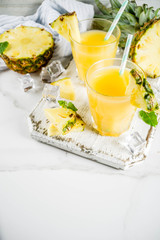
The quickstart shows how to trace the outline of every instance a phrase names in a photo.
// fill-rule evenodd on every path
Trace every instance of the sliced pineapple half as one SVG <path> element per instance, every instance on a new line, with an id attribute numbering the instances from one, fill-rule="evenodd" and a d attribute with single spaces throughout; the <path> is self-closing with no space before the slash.
<path id="1" fill-rule="evenodd" d="M 149 22 L 145 24 L 143 28 L 135 34 L 134 41 L 133 41 L 130 54 L 133 61 L 136 63 L 143 69 L 147 76 L 154 78 L 160 76 L 160 18 L 158 19 L 153 19 Z"/>
<path id="2" fill-rule="evenodd" d="M 69 133 L 74 132 L 81 132 L 83 131 L 85 127 L 85 123 L 84 122 L 78 114 L 76 117 L 76 121 L 72 128 L 66 132 L 68 133 L 71 132 Z M 48 136 L 56 136 L 61 134 L 61 131 L 57 131 L 59 130 L 52 124 L 51 123 L 48 129 Z"/>
<path id="3" fill-rule="evenodd" d="M 156 99 L 152 89 L 149 83 L 144 76 L 134 69 L 133 68 L 130 72 L 129 80 L 129 84 L 126 90 L 126 95 L 131 95 L 131 104 L 138 108 L 140 108 L 148 112 L 154 111 L 158 113 L 159 109 L 159 105 Z"/>
<path id="4" fill-rule="evenodd" d="M 75 100 L 75 92 L 70 78 L 65 78 L 61 79 L 50 84 L 52 85 L 59 86 L 60 88 L 60 97 L 65 99 L 74 100 Z"/>
<path id="5" fill-rule="evenodd" d="M 46 109 L 44 110 L 46 118 L 57 128 L 58 132 L 62 134 L 66 134 L 72 128 L 76 121 L 76 112 L 72 111 L 71 109 L 61 108 L 55 108 L 51 109 Z"/>
<path id="6" fill-rule="evenodd" d="M 8 47 L 4 50 L 3 54 L 0 55 L 5 62 L 8 67 L 13 70 L 20 73 L 25 74 L 30 72 L 34 72 L 41 68 L 43 66 L 47 64 L 53 53 L 54 41 L 52 36 L 50 33 L 43 29 L 36 27 L 21 26 L 19 27 L 14 28 L 16 29 L 11 29 L 7 31 L 0 35 L 0 42 L 5 42 L 6 40 L 9 44 Z"/>
<path id="7" fill-rule="evenodd" d="M 77 16 L 76 12 L 71 12 L 73 13 L 67 13 L 60 16 L 54 21 L 50 24 L 52 28 L 56 31 L 66 39 L 69 41 L 70 41 L 70 35 L 71 37 L 71 38 L 78 42 L 80 42 L 80 34 L 78 22 Z"/>

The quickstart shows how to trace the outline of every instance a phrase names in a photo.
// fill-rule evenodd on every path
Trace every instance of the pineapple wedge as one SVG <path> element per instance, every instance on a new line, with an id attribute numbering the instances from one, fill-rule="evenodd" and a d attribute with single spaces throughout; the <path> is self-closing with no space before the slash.
<path id="1" fill-rule="evenodd" d="M 70 78 L 65 78 L 61 79 L 52 83 L 51 84 L 51 85 L 55 85 L 60 87 L 60 97 L 65 99 L 74 100 L 75 100 L 75 94 L 72 83 Z"/>
<path id="2" fill-rule="evenodd" d="M 80 33 L 79 29 L 77 16 L 76 12 L 71 12 L 73 13 L 67 13 L 60 16 L 54 21 L 50 24 L 52 28 L 56 31 L 66 39 L 69 41 L 70 41 L 70 37 L 75 40 L 75 41 L 80 42 Z"/>
<path id="3" fill-rule="evenodd" d="M 80 132 L 84 130 L 85 126 L 85 124 L 79 115 L 76 116 L 76 121 L 72 128 L 67 132 L 67 133 L 71 132 L 69 133 L 74 132 Z M 48 136 L 56 136 L 61 134 L 60 130 L 59 132 L 58 129 L 52 124 L 51 124 L 48 129 Z"/>
<path id="4" fill-rule="evenodd" d="M 143 69 L 147 76 L 154 78 L 160 76 L 160 18 L 158 19 L 153 19 L 149 22 L 144 25 L 135 35 L 134 40 L 131 47 L 130 55 L 133 61 L 136 63 Z"/>
<path id="5" fill-rule="evenodd" d="M 72 128 L 76 121 L 76 112 L 72 111 L 74 110 L 63 108 L 54 108 L 52 109 L 46 109 L 44 110 L 46 118 L 56 127 L 60 134 L 66 134 Z"/>
<path id="6" fill-rule="evenodd" d="M 56 136 L 61 134 L 60 130 L 59 132 L 58 129 L 52 124 L 51 123 L 48 129 L 48 136 L 52 137 L 50 136 Z"/>
<path id="7" fill-rule="evenodd" d="M 126 90 L 126 95 L 130 95 L 131 93 L 131 104 L 138 108 L 140 108 L 148 112 L 154 111 L 158 113 L 159 105 L 157 102 L 157 101 L 149 83 L 148 82 L 145 78 L 145 77 L 140 74 L 134 69 L 133 68 L 130 72 L 129 80 L 129 84 Z"/>

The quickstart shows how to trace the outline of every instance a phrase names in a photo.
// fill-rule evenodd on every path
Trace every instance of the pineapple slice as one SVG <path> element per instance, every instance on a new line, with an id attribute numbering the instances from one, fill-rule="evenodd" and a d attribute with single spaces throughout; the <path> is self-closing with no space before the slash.
<path id="1" fill-rule="evenodd" d="M 48 120 L 54 125 L 61 134 L 65 134 L 72 128 L 76 121 L 76 112 L 73 111 L 73 110 L 65 108 L 54 108 L 52 109 L 45 109 L 45 115 Z"/>
<path id="2" fill-rule="evenodd" d="M 154 95 L 153 90 L 152 90 L 150 85 L 146 79 L 145 78 L 145 77 L 140 74 L 134 69 L 133 68 L 130 72 L 129 80 L 129 84 L 126 90 L 126 95 L 131 95 L 131 104 L 138 108 L 140 108 L 144 110 L 145 111 L 149 112 L 153 111 L 158 112 L 159 106 Z"/>
<path id="3" fill-rule="evenodd" d="M 75 94 L 72 83 L 70 78 L 65 78 L 61 79 L 50 84 L 55 85 L 60 87 L 60 97 L 63 98 L 71 100 L 75 100 Z"/>
<path id="4" fill-rule="evenodd" d="M 0 43 L 3 42 L 7 41 L 9 43 L 8 47 L 4 50 L 3 54 L 0 55 L 5 62 L 7 66 L 11 69 L 15 71 L 23 74 L 31 72 L 35 72 L 43 66 L 47 64 L 53 53 L 54 41 L 52 36 L 51 33 L 50 33 L 43 29 L 36 27 L 21 26 L 19 27 L 14 28 L 16 29 L 11 29 L 7 31 L 0 35 Z"/>
<path id="5" fill-rule="evenodd" d="M 85 124 L 81 117 L 77 114 L 76 117 L 76 121 L 72 129 L 71 128 L 71 132 L 80 132 L 84 130 L 85 126 Z"/>
<path id="6" fill-rule="evenodd" d="M 154 78 L 160 76 L 160 18 L 158 19 L 154 19 L 144 25 L 144 27 L 139 31 L 136 34 L 133 41 L 130 54 L 133 61 L 136 63 L 143 69 L 147 76 Z"/>
<path id="7" fill-rule="evenodd" d="M 66 39 L 69 41 L 70 41 L 70 35 L 71 37 L 71 38 L 78 42 L 80 42 L 80 33 L 79 29 L 77 16 L 76 12 L 71 12 L 73 13 L 67 13 L 60 16 L 54 21 L 50 24 L 52 28 L 56 31 Z"/>
<path id="8" fill-rule="evenodd" d="M 76 116 L 76 121 L 72 128 L 70 130 L 69 129 L 67 133 L 76 132 L 80 132 L 84 130 L 85 126 L 85 124 L 79 115 Z M 51 124 L 48 129 L 48 136 L 56 136 L 61 134 L 60 130 L 59 132 L 58 129 L 52 124 Z"/>
<path id="9" fill-rule="evenodd" d="M 48 129 L 48 136 L 52 137 L 50 136 L 56 136 L 61 134 L 60 130 L 59 132 L 58 129 L 52 124 L 51 123 Z"/>

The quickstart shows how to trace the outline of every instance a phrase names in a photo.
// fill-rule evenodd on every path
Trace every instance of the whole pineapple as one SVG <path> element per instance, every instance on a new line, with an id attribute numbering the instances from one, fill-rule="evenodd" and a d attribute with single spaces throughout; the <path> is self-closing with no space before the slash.
<path id="1" fill-rule="evenodd" d="M 53 53 L 54 41 L 52 36 L 50 33 L 43 29 L 35 27 L 21 26 L 14 29 L 11 29 L 7 31 L 0 35 L 0 43 L 3 42 L 8 42 L 8 46 L 0 56 L 5 62 L 6 64 L 10 69 L 20 73 L 23 74 L 34 72 L 41 68 L 43 66 L 47 64 Z"/>
<path id="2" fill-rule="evenodd" d="M 118 25 L 121 30 L 121 35 L 120 42 L 119 46 L 123 48 L 125 47 L 126 38 L 129 33 L 134 35 L 144 24 L 154 18 L 159 16 L 160 7 L 156 10 L 153 9 L 153 7 L 148 7 L 147 3 L 142 5 L 143 6 L 138 6 L 135 0 L 129 0 L 127 6 L 124 11 L 118 23 Z M 121 4 L 119 0 L 109 0 L 111 7 L 107 8 L 106 6 L 102 4 L 100 0 L 95 0 L 95 2 L 102 14 L 100 15 L 95 15 L 95 17 L 102 18 L 104 18 L 112 21 L 115 17 L 121 6 Z"/>
<path id="3" fill-rule="evenodd" d="M 154 11 L 153 7 L 148 7 L 148 5 L 144 4 L 138 7 L 135 0 L 129 0 L 128 4 L 122 15 L 118 24 L 122 32 L 119 45 L 120 47 L 124 48 L 127 36 L 129 33 L 134 35 L 134 39 L 132 43 L 131 51 L 130 52 L 130 56 L 134 62 L 140 66 L 148 77 L 155 78 L 160 76 L 160 23 L 159 12 L 160 8 Z M 117 13 L 120 7 L 121 7 L 121 3 L 117 0 L 110 0 L 111 8 L 106 8 L 99 0 L 95 0 L 98 7 L 103 14 L 95 17 L 100 17 L 108 19 L 112 21 Z"/>

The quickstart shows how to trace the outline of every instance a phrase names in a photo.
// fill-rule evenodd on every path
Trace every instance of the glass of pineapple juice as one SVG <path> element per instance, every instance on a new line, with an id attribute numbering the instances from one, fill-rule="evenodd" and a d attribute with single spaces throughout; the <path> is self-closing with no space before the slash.
<path id="1" fill-rule="evenodd" d="M 140 73 L 144 74 L 142 70 L 134 63 L 128 60 L 125 69 L 124 74 L 120 76 L 119 72 L 122 59 L 118 58 L 112 59 L 107 59 L 97 62 L 90 67 L 87 72 L 86 81 L 87 90 L 89 102 L 90 110 L 92 118 L 93 126 L 101 135 L 106 136 L 118 136 L 129 129 L 130 125 L 136 109 L 130 102 L 130 95 L 125 94 L 129 81 L 130 70 L 135 69 Z"/>
<path id="2" fill-rule="evenodd" d="M 118 26 L 116 26 L 111 36 L 108 40 L 104 40 L 106 34 L 110 27 L 112 23 L 112 22 L 105 19 L 96 18 L 94 19 L 89 19 L 80 21 L 79 25 L 81 40 L 81 42 L 77 42 L 73 39 L 70 36 L 71 40 L 71 44 L 73 56 L 75 61 L 79 76 L 81 80 L 85 81 L 86 73 L 89 67 L 94 63 L 100 60 L 108 58 L 114 58 L 116 54 L 117 49 L 120 36 L 120 30 Z"/>

